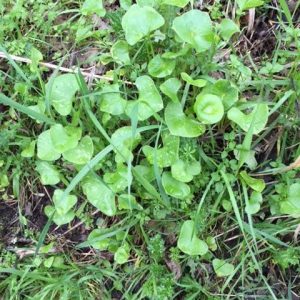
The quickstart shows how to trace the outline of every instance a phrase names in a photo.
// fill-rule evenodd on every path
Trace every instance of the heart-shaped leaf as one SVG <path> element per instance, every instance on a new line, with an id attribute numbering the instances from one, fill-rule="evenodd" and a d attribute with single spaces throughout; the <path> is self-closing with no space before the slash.
<path id="1" fill-rule="evenodd" d="M 60 180 L 60 175 L 58 171 L 54 166 L 47 162 L 43 161 L 37 161 L 36 166 L 36 170 L 39 172 L 40 176 L 41 183 L 44 185 L 53 185 L 57 184 Z"/>
<path id="2" fill-rule="evenodd" d="M 181 81 L 176 78 L 170 78 L 160 85 L 160 89 L 162 92 L 164 94 L 170 98 L 173 102 L 178 102 L 179 100 L 177 96 L 177 94 L 181 86 Z"/>
<path id="3" fill-rule="evenodd" d="M 170 172 L 164 172 L 162 176 L 162 185 L 166 193 L 171 196 L 178 199 L 186 199 L 190 194 L 191 193 L 190 188 L 188 185 L 173 178 Z"/>
<path id="4" fill-rule="evenodd" d="M 64 159 L 72 163 L 79 165 L 83 165 L 89 162 L 93 155 L 94 149 L 92 138 L 88 136 L 84 136 L 76 147 L 65 152 L 63 154 Z"/>
<path id="5" fill-rule="evenodd" d="M 82 188 L 85 195 L 86 195 L 89 202 L 103 213 L 108 216 L 112 216 L 116 214 L 115 195 L 112 190 L 105 185 L 105 184 L 95 177 L 88 177 L 83 181 Z"/>
<path id="6" fill-rule="evenodd" d="M 168 127 L 171 133 L 172 134 L 177 136 L 186 137 L 197 137 L 201 135 L 205 132 L 205 125 L 201 124 L 196 120 L 188 118 L 183 112 L 182 109 L 181 104 L 177 102 L 178 103 L 169 103 L 166 108 L 165 111 L 165 120 Z"/>
<path id="7" fill-rule="evenodd" d="M 50 134 L 50 130 L 47 130 L 43 132 L 38 136 L 37 145 L 37 155 L 39 159 L 47 161 L 54 161 L 60 158 L 61 155 L 60 152 L 56 151 L 56 150 L 52 142 L 51 136 Z"/>
<path id="8" fill-rule="evenodd" d="M 195 48 L 197 52 L 202 52 L 208 50 L 212 45 L 214 38 L 212 27 L 212 23 L 208 13 L 197 10 L 191 10 L 174 19 L 172 27 L 176 33 L 180 38 L 180 39 L 189 44 Z"/>
<path id="9" fill-rule="evenodd" d="M 75 217 L 75 215 L 74 211 L 71 210 L 66 213 L 67 214 L 60 215 L 56 212 L 54 207 L 49 205 L 47 205 L 44 210 L 47 217 L 50 218 L 53 214 L 53 222 L 58 226 L 62 226 L 62 225 L 70 223 Z"/>
<path id="10" fill-rule="evenodd" d="M 63 116 L 69 115 L 71 112 L 73 99 L 76 93 L 80 89 L 75 74 L 63 74 L 55 77 L 53 81 L 51 79 L 46 85 L 46 92 L 48 96 L 51 103 L 57 112 Z"/>
<path id="11" fill-rule="evenodd" d="M 53 196 L 53 200 L 56 212 L 60 215 L 66 215 L 74 206 L 77 202 L 77 197 L 73 195 L 69 195 L 65 198 L 62 197 L 64 193 L 64 191 L 60 189 L 56 189 L 54 192 Z"/>
<path id="12" fill-rule="evenodd" d="M 129 45 L 134 45 L 146 36 L 163 25 L 164 23 L 164 19 L 156 10 L 151 7 L 147 6 L 142 7 L 134 3 L 128 10 L 125 14 L 122 19 L 122 26 L 125 33 L 125 37 Z"/>
<path id="13" fill-rule="evenodd" d="M 214 270 L 216 273 L 218 277 L 226 277 L 232 275 L 234 271 L 234 265 L 231 264 L 226 262 L 226 261 L 218 259 L 214 259 L 212 262 Z"/>
<path id="14" fill-rule="evenodd" d="M 111 49 L 111 55 L 116 62 L 122 65 L 128 65 L 130 64 L 130 60 L 129 53 L 128 44 L 124 41 L 120 40 L 113 44 L 113 45 Z"/>
<path id="15" fill-rule="evenodd" d="M 159 168 L 163 168 L 171 166 L 178 158 L 179 144 L 179 138 L 175 136 L 168 134 L 164 134 L 163 137 L 163 143 L 164 147 L 159 149 L 156 149 L 152 147 L 147 145 L 143 146 L 142 150 L 150 164 L 154 165 L 154 157 L 156 157 L 156 161 Z"/>
<path id="16" fill-rule="evenodd" d="M 176 60 L 165 59 L 160 56 L 161 55 L 156 55 L 155 57 L 151 59 L 148 65 L 148 70 L 149 74 L 153 77 L 162 78 L 171 75 L 174 69 L 175 69 L 176 61 Z"/>
<path id="17" fill-rule="evenodd" d="M 56 151 L 60 153 L 67 151 L 76 147 L 80 138 L 81 134 L 81 130 L 78 128 L 71 129 L 67 130 L 60 124 L 56 124 L 52 126 L 51 125 L 50 132 L 51 140 Z"/>
<path id="18" fill-rule="evenodd" d="M 82 6 L 81 11 L 83 15 L 91 15 L 95 14 L 101 17 L 105 16 L 106 11 L 103 6 L 102 0 L 85 0 Z"/>
<path id="19" fill-rule="evenodd" d="M 117 84 L 114 84 L 110 85 L 105 85 L 102 89 L 101 91 L 103 94 L 99 96 L 100 106 L 100 110 L 104 112 L 106 112 L 113 115 L 119 115 L 123 113 L 124 113 L 126 105 L 126 100 L 122 98 L 119 92 L 119 85 Z"/>
<path id="20" fill-rule="evenodd" d="M 229 120 L 233 121 L 235 123 L 239 126 L 245 131 L 246 131 L 247 133 L 250 128 L 252 121 L 253 123 L 253 134 L 257 134 L 261 132 L 265 127 L 267 123 L 269 111 L 268 106 L 266 103 L 259 103 L 258 105 L 257 103 L 255 107 L 250 114 L 245 114 L 240 110 L 238 108 L 234 107 L 229 110 L 227 115 Z"/>
<path id="21" fill-rule="evenodd" d="M 134 101 L 129 101 L 126 108 L 126 113 L 130 116 L 136 104 L 138 104 L 138 118 L 141 122 L 147 119 L 157 112 L 163 109 L 163 102 L 161 96 L 158 91 L 152 79 L 148 76 L 142 76 L 138 77 L 135 83 L 137 87 L 139 92 L 139 96 L 138 100 Z"/>
<path id="22" fill-rule="evenodd" d="M 196 101 L 194 105 L 194 110 L 199 120 L 203 122 L 205 124 L 213 124 L 219 122 L 222 118 L 224 114 L 224 107 L 222 103 L 222 100 L 217 96 L 210 94 L 199 94 L 196 99 Z"/>
<path id="23" fill-rule="evenodd" d="M 195 80 L 186 73 L 184 72 L 182 72 L 181 75 L 181 77 L 183 80 L 191 85 L 198 87 L 204 87 L 207 83 L 207 81 L 203 79 L 195 79 Z"/>
<path id="24" fill-rule="evenodd" d="M 194 222 L 191 220 L 189 220 L 184 222 L 181 228 L 179 237 L 177 245 L 180 250 L 185 253 L 189 255 L 205 255 L 208 251 L 208 247 L 206 243 L 198 238 L 196 235 Z"/>
<path id="25" fill-rule="evenodd" d="M 201 168 L 201 164 L 197 161 L 187 162 L 183 160 L 179 159 L 173 165 L 172 163 L 171 169 L 172 177 L 179 181 L 184 182 L 190 182 L 193 178 L 193 176 L 200 174 Z"/>

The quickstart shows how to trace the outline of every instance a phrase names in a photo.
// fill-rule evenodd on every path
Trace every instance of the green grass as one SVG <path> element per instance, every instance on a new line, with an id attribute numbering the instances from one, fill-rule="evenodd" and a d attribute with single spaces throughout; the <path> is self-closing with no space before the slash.
<path id="1" fill-rule="evenodd" d="M 299 74 L 300 44 L 298 3 L 293 9 L 290 1 L 254 1 L 174 1 L 138 0 L 139 5 L 131 6 L 130 1 L 93 1 L 19 1 L 3 0 L 0 5 L 0 50 L 7 58 L 0 58 L 0 300 L 31 299 L 158 299 L 294 299 L 299 293 L 300 248 L 298 242 L 300 210 L 299 201 L 300 189 L 299 172 L 300 78 Z M 255 8 L 255 19 L 251 33 L 247 33 L 249 9 Z M 39 63 L 48 61 L 58 67 L 54 72 Z M 10 55 L 31 59 L 31 64 L 21 63 Z M 61 67 L 74 68 L 74 73 L 65 74 Z"/>

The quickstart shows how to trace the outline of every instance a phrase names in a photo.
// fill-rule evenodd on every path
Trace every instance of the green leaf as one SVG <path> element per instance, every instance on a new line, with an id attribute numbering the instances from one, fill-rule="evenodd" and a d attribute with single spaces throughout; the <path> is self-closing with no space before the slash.
<path id="1" fill-rule="evenodd" d="M 67 130 L 60 124 L 56 124 L 52 126 L 51 125 L 50 132 L 51 140 L 54 147 L 57 152 L 62 153 L 76 147 L 80 138 L 81 132 L 80 128 L 70 128 Z"/>
<path id="2" fill-rule="evenodd" d="M 42 184 L 45 185 L 53 185 L 57 184 L 60 180 L 60 175 L 58 171 L 54 166 L 47 162 L 43 161 L 37 161 L 36 164 L 36 169 L 40 175 L 40 179 Z"/>
<path id="3" fill-rule="evenodd" d="M 195 48 L 197 52 L 203 52 L 211 48 L 214 38 L 213 30 L 212 27 L 212 23 L 208 13 L 197 10 L 191 10 L 174 19 L 172 27 L 176 33 L 180 38 L 180 39 L 189 44 Z"/>
<path id="4" fill-rule="evenodd" d="M 55 213 L 55 209 L 53 206 L 47 205 L 44 210 L 47 217 L 49 218 L 53 215 L 53 221 L 56 225 L 60 226 L 70 223 L 75 217 L 75 213 L 71 210 L 66 213 L 67 214 L 61 215 L 59 215 L 56 211 Z M 54 215 L 52 214 L 54 213 Z"/>
<path id="5" fill-rule="evenodd" d="M 53 81 L 50 80 L 46 85 L 46 92 L 48 96 L 51 103 L 57 112 L 63 116 L 69 115 L 71 112 L 73 99 L 76 93 L 80 89 L 75 74 L 63 74 L 55 77 Z"/>
<path id="6" fill-rule="evenodd" d="M 257 7 L 258 6 L 260 6 L 264 4 L 264 1 L 260 0 L 237 0 L 237 3 L 241 11 L 242 11 Z"/>
<path id="7" fill-rule="evenodd" d="M 245 211 L 249 214 L 254 214 L 260 211 L 261 204 L 263 201 L 262 194 L 260 192 L 254 191 L 253 191 L 250 197 L 248 205 L 246 205 Z"/>
<path id="8" fill-rule="evenodd" d="M 138 120 L 143 121 L 147 119 L 157 112 L 163 109 L 163 102 L 161 96 L 158 91 L 152 79 L 148 76 L 142 76 L 137 78 L 135 83 L 139 92 L 139 96 L 138 100 L 134 101 L 129 101 L 126 108 L 126 113 L 130 116 L 136 104 L 138 104 Z"/>
<path id="9" fill-rule="evenodd" d="M 165 4 L 175 6 L 182 8 L 186 6 L 190 1 L 191 0 L 162 0 L 162 3 Z"/>
<path id="10" fill-rule="evenodd" d="M 222 118 L 224 114 L 224 107 L 222 103 L 222 100 L 217 96 L 210 94 L 199 94 L 196 99 L 196 101 L 194 105 L 194 110 L 199 120 L 203 122 L 205 124 L 213 124 L 219 122 Z"/>
<path id="11" fill-rule="evenodd" d="M 205 125 L 201 124 L 196 120 L 188 118 L 184 113 L 183 114 L 182 108 L 180 103 L 173 103 L 173 102 L 168 104 L 165 110 L 165 120 L 168 127 L 172 135 L 191 138 L 193 137 L 197 137 L 201 135 L 205 132 Z"/>
<path id="12" fill-rule="evenodd" d="M 200 94 L 212 94 L 217 96 L 221 99 L 225 109 L 226 110 L 230 109 L 238 100 L 239 96 L 238 92 L 238 88 L 231 83 L 230 81 L 221 79 L 222 80 L 218 80 L 213 84 L 207 85 Z"/>
<path id="13" fill-rule="evenodd" d="M 36 143 L 36 141 L 32 141 L 22 150 L 21 155 L 21 156 L 26 158 L 30 158 L 34 156 L 35 147 Z"/>
<path id="14" fill-rule="evenodd" d="M 131 195 L 127 194 L 120 194 L 118 198 L 118 208 L 121 210 L 130 210 L 134 209 L 141 210 L 143 209 L 141 205 L 138 204 L 135 197 Z"/>
<path id="15" fill-rule="evenodd" d="M 223 19 L 219 27 L 220 34 L 222 38 L 226 41 L 227 41 L 236 33 L 240 31 L 239 26 L 234 22 L 230 19 Z"/>
<path id="16" fill-rule="evenodd" d="M 189 220 L 184 222 L 181 228 L 179 236 L 177 245 L 180 250 L 185 253 L 192 256 L 195 255 L 205 255 L 208 251 L 208 247 L 206 243 L 198 238 L 195 233 L 195 226 L 193 221 Z"/>
<path id="17" fill-rule="evenodd" d="M 177 94 L 181 86 L 181 81 L 176 78 L 170 78 L 160 85 L 160 89 L 164 95 L 165 94 L 168 97 L 174 102 L 178 102 L 179 100 Z"/>
<path id="18" fill-rule="evenodd" d="M 115 195 L 112 190 L 107 187 L 104 183 L 95 177 L 88 177 L 83 181 L 82 186 L 82 188 L 85 195 L 86 195 L 89 202 L 103 213 L 108 216 L 113 216 L 116 214 Z"/>
<path id="19" fill-rule="evenodd" d="M 126 126 L 118 129 L 112 134 L 111 138 L 112 144 L 119 150 L 117 151 L 115 150 L 116 154 L 115 159 L 115 161 L 119 163 L 124 162 L 128 163 L 128 161 L 133 159 L 133 155 L 131 151 L 134 150 L 141 140 L 141 136 L 139 133 L 135 132 L 135 136 L 133 130 L 130 126 Z"/>
<path id="20" fill-rule="evenodd" d="M 129 65 L 130 63 L 129 51 L 127 42 L 120 40 L 113 44 L 113 45 L 111 49 L 111 55 L 115 61 L 119 64 L 124 65 Z"/>
<path id="21" fill-rule="evenodd" d="M 240 171 L 240 175 L 247 185 L 251 187 L 254 190 L 260 193 L 265 189 L 265 183 L 263 179 L 259 179 L 253 178 L 246 173 L 246 171 L 242 171 L 241 173 Z"/>
<path id="22" fill-rule="evenodd" d="M 203 79 L 197 79 L 195 80 L 186 73 L 184 72 L 182 72 L 181 75 L 181 77 L 183 80 L 191 85 L 195 86 L 200 87 L 200 88 L 205 86 L 207 83 L 207 81 Z"/>
<path id="23" fill-rule="evenodd" d="M 101 91 L 103 94 L 99 96 L 100 106 L 100 110 L 107 113 L 114 115 L 119 115 L 124 113 L 127 101 L 121 97 L 119 90 L 119 85 L 117 84 L 114 84 L 110 85 L 104 85 Z"/>
<path id="24" fill-rule="evenodd" d="M 107 230 L 100 228 L 98 229 L 94 229 L 89 235 L 87 241 L 89 241 L 91 246 L 96 249 L 101 250 L 107 250 L 111 240 L 110 238 L 106 238 L 99 241 L 93 241 L 107 233 Z"/>
<path id="25" fill-rule="evenodd" d="M 153 77 L 162 78 L 166 77 L 172 74 L 173 70 L 175 69 L 176 61 L 177 60 L 171 60 L 162 58 L 160 55 L 156 55 L 155 57 L 151 59 L 148 65 L 148 70 L 149 74 Z"/>
<path id="26" fill-rule="evenodd" d="M 123 165 L 119 165 L 117 168 L 116 172 L 112 173 L 105 173 L 103 178 L 105 182 L 109 185 L 113 192 L 118 193 L 124 191 L 127 187 L 131 185 L 132 179 L 132 178 L 131 174 L 128 174 L 128 169 L 127 167 Z"/>
<path id="27" fill-rule="evenodd" d="M 28 106 L 27 108 L 32 110 L 41 115 L 44 115 L 46 107 L 44 102 L 42 101 L 37 101 L 39 102 L 35 105 Z M 41 121 L 34 117 L 29 115 L 32 119 L 36 120 L 38 124 L 42 123 Z"/>
<path id="28" fill-rule="evenodd" d="M 129 251 L 128 247 L 124 246 L 120 246 L 122 247 L 119 247 L 114 255 L 114 258 L 115 262 L 119 264 L 123 264 L 127 262 L 130 254 L 129 255 Z"/>
<path id="29" fill-rule="evenodd" d="M 171 169 L 172 177 L 179 181 L 184 182 L 188 182 L 192 181 L 193 177 L 194 176 L 199 175 L 201 170 L 201 166 L 199 162 L 197 161 L 187 162 L 183 160 L 179 159 L 173 165 L 172 163 Z"/>
<path id="30" fill-rule="evenodd" d="M 156 155 L 156 161 L 159 168 L 163 168 L 171 166 L 178 158 L 179 144 L 179 138 L 175 136 L 168 134 L 164 134 L 163 137 L 163 141 L 164 147 L 160 149 L 156 149 L 152 147 L 147 145 L 142 147 L 142 150 L 146 157 L 149 163 L 153 165 L 154 163 L 154 155 Z"/>
<path id="31" fill-rule="evenodd" d="M 76 147 L 65 152 L 63 152 L 63 158 L 68 161 L 75 164 L 79 165 L 83 165 L 89 162 L 91 159 L 93 155 L 94 149 L 93 142 L 90 136 L 84 136 Z"/>
<path id="32" fill-rule="evenodd" d="M 49 161 L 54 161 L 60 158 L 61 154 L 58 152 L 56 150 L 52 142 L 51 136 L 50 134 L 50 130 L 47 130 L 43 132 L 38 136 L 37 145 L 37 155 L 39 159 Z"/>
<path id="33" fill-rule="evenodd" d="M 64 191 L 60 189 L 56 189 L 54 192 L 53 196 L 53 200 L 55 208 L 56 211 L 58 215 L 65 215 L 74 207 L 77 202 L 77 197 L 73 195 L 69 195 L 64 199 L 62 199 L 62 198 Z"/>
<path id="34" fill-rule="evenodd" d="M 252 121 L 253 123 L 253 134 L 257 134 L 261 132 L 265 127 L 267 123 L 269 111 L 268 106 L 266 103 L 260 103 L 255 105 L 255 107 L 252 111 L 252 112 L 246 115 L 242 111 L 235 107 L 234 107 L 229 110 L 227 115 L 229 120 L 233 121 L 235 123 L 239 126 L 247 133 L 250 128 Z"/>
<path id="35" fill-rule="evenodd" d="M 191 191 L 190 192 L 190 187 L 186 184 L 173 178 L 170 172 L 164 172 L 162 176 L 162 185 L 166 193 L 171 196 L 178 199 L 185 199 L 190 195 Z"/>
<path id="36" fill-rule="evenodd" d="M 234 272 L 234 265 L 231 264 L 226 262 L 226 261 L 218 259 L 214 259 L 212 262 L 214 270 L 218 277 L 226 277 L 232 275 Z"/>
<path id="37" fill-rule="evenodd" d="M 142 39 L 153 31 L 161 27 L 164 23 L 164 19 L 156 10 L 151 7 L 146 6 L 142 7 L 134 3 L 128 10 L 125 14 L 122 19 L 122 26 L 125 33 L 125 37 L 129 45 L 134 45 Z"/>
<path id="38" fill-rule="evenodd" d="M 300 216 L 300 203 L 299 199 L 300 191 L 300 183 L 298 182 L 291 185 L 290 186 L 288 190 L 287 198 L 285 201 L 281 201 L 280 204 L 280 211 L 282 214 L 286 214 L 290 215 L 295 218 L 299 218 Z"/>
<path id="39" fill-rule="evenodd" d="M 103 6 L 102 0 L 85 0 L 82 6 L 81 11 L 82 14 L 87 16 L 91 15 L 96 14 L 100 17 L 104 17 L 106 13 L 106 11 Z"/>

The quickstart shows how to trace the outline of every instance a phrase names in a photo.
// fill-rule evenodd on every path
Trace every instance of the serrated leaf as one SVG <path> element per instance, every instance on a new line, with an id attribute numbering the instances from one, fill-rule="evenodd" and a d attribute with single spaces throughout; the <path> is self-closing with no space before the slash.
<path id="1" fill-rule="evenodd" d="M 55 77 L 53 81 L 50 80 L 46 85 L 46 92 L 48 96 L 51 103 L 57 112 L 63 116 L 66 116 L 70 114 L 72 109 L 72 105 L 73 99 L 77 91 L 79 91 L 79 86 L 75 74 L 63 74 Z"/>
<path id="2" fill-rule="evenodd" d="M 208 13 L 197 10 L 191 10 L 174 19 L 172 28 L 180 38 L 180 39 L 189 44 L 195 48 L 197 52 L 202 52 L 207 50 L 211 48 L 214 38 L 212 27 L 212 23 Z"/>
<path id="3" fill-rule="evenodd" d="M 160 56 L 161 55 L 156 55 L 155 57 L 150 60 L 148 66 L 148 70 L 149 74 L 153 77 L 162 78 L 166 77 L 172 74 L 172 73 L 175 68 L 176 62 L 175 60 L 165 59 Z"/>
<path id="4" fill-rule="evenodd" d="M 166 108 L 165 111 L 165 120 L 169 130 L 170 130 L 171 134 L 177 136 L 193 138 L 191 137 L 197 137 L 201 135 L 205 132 L 205 126 L 196 120 L 188 118 L 183 112 L 182 109 L 181 104 L 177 102 L 178 103 L 169 103 Z"/>
<path id="5" fill-rule="evenodd" d="M 88 177 L 83 181 L 82 186 L 83 191 L 85 195 L 86 195 L 89 202 L 103 213 L 108 216 L 112 216 L 116 214 L 115 195 L 112 190 L 108 188 L 105 184 L 95 177 Z"/>
<path id="6" fill-rule="evenodd" d="M 122 19 L 122 26 L 125 33 L 125 38 L 129 45 L 134 45 L 142 39 L 153 31 L 161 27 L 164 23 L 164 19 L 156 10 L 151 7 L 146 6 L 142 7 L 134 3 L 128 10 L 125 14 Z"/>
<path id="7" fill-rule="evenodd" d="M 53 144 L 51 139 L 50 130 L 46 130 L 39 135 L 37 141 L 37 155 L 39 159 L 47 161 L 54 161 L 60 158 L 61 154 L 58 152 L 56 150 Z"/>
<path id="8" fill-rule="evenodd" d="M 47 162 L 43 161 L 37 161 L 36 164 L 36 169 L 40 175 L 40 179 L 42 184 L 45 185 L 54 185 L 60 182 L 60 175 L 58 171 L 54 166 Z"/>
<path id="9" fill-rule="evenodd" d="M 167 194 L 175 198 L 180 199 L 184 199 L 186 198 L 191 194 L 190 187 L 186 184 L 173 178 L 170 172 L 164 172 L 162 176 L 162 185 L 166 193 Z"/>
<path id="10" fill-rule="evenodd" d="M 218 122 L 223 118 L 224 112 L 224 107 L 221 99 L 217 96 L 210 94 L 199 94 L 196 99 L 196 101 L 194 105 L 194 110 L 197 116 L 197 118 L 205 124 L 213 124 Z"/>
<path id="11" fill-rule="evenodd" d="M 208 247 L 206 243 L 198 238 L 195 233 L 195 226 L 193 220 L 189 220 L 184 222 L 181 228 L 180 233 L 177 244 L 178 248 L 183 252 L 187 254 L 192 256 L 195 255 L 205 255 L 208 251 Z"/>

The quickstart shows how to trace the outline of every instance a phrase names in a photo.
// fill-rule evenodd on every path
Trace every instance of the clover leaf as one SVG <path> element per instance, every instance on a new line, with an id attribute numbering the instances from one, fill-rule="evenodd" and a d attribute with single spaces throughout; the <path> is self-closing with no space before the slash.
<path id="1" fill-rule="evenodd" d="M 156 155 L 156 161 L 159 168 L 163 168 L 171 166 L 177 159 L 178 158 L 179 144 L 179 138 L 175 136 L 168 134 L 164 134 L 162 137 L 164 147 L 159 149 L 156 149 L 150 146 L 146 145 L 142 147 L 142 150 L 146 157 L 149 163 L 153 165 L 154 163 L 154 158 Z"/>
<path id="2" fill-rule="evenodd" d="M 111 85 L 106 85 L 102 87 L 101 93 L 103 93 L 99 96 L 100 106 L 100 110 L 107 113 L 114 115 L 119 115 L 123 113 L 124 113 L 127 102 L 126 100 L 121 97 L 119 90 L 119 85 L 117 84 L 113 84 Z"/>
<path id="3" fill-rule="evenodd" d="M 156 56 L 152 58 L 149 62 L 148 66 L 148 70 L 149 74 L 153 77 L 161 78 L 166 77 L 172 74 L 172 73 L 175 68 L 176 62 L 175 60 L 165 59 L 160 56 L 161 55 L 156 55 Z"/>
<path id="4" fill-rule="evenodd" d="M 196 99 L 196 101 L 194 105 L 194 110 L 197 116 L 197 118 L 205 124 L 213 124 L 219 122 L 222 118 L 224 114 L 224 107 L 221 99 L 217 96 L 210 94 L 199 94 Z"/>
<path id="5" fill-rule="evenodd" d="M 66 215 L 74 206 L 77 202 L 77 197 L 73 195 L 69 195 L 65 198 L 63 199 L 62 197 L 64 193 L 64 191 L 60 189 L 56 189 L 54 192 L 53 197 L 53 201 L 56 212 L 60 215 Z"/>
<path id="6" fill-rule="evenodd" d="M 58 113 L 63 116 L 66 116 L 70 114 L 72 109 L 72 105 L 73 99 L 77 91 L 79 91 L 79 86 L 75 74 L 64 74 L 58 76 L 51 80 L 46 84 L 46 92 L 48 95 L 50 101 L 53 106 Z"/>
<path id="7" fill-rule="evenodd" d="M 184 72 L 181 73 L 181 78 L 185 81 L 191 85 L 198 87 L 200 87 L 200 88 L 205 86 L 207 82 L 206 80 L 202 79 L 195 79 L 195 80 L 190 76 L 186 73 Z"/>
<path id="8" fill-rule="evenodd" d="M 47 161 L 54 161 L 60 158 L 61 154 L 61 153 L 56 150 L 54 146 L 51 138 L 50 129 L 43 132 L 38 136 L 37 143 L 37 155 L 39 159 Z"/>
<path id="9" fill-rule="evenodd" d="M 253 121 L 253 134 L 257 134 L 261 132 L 265 127 L 267 123 L 269 111 L 268 106 L 266 103 L 259 103 L 258 105 L 257 103 L 251 113 L 247 114 L 243 113 L 239 108 L 234 107 L 229 110 L 227 115 L 229 120 L 233 121 L 235 123 L 239 126 L 245 131 L 248 132 Z"/>
<path id="10" fill-rule="evenodd" d="M 54 166 L 47 162 L 43 161 L 37 161 L 36 165 L 36 169 L 40 175 L 40 179 L 42 184 L 45 185 L 53 185 L 57 184 L 60 180 L 60 175 L 58 171 Z"/>
<path id="11" fill-rule="evenodd" d="M 171 133 L 172 134 L 177 136 L 193 138 L 191 137 L 197 137 L 201 135 L 205 132 L 205 126 L 196 120 L 188 118 L 183 112 L 182 109 L 181 104 L 177 102 L 178 103 L 169 103 L 166 108 L 165 111 L 165 120 L 168 127 Z"/>
<path id="12" fill-rule="evenodd" d="M 295 218 L 299 218 L 300 216 L 300 203 L 299 199 L 300 191 L 300 183 L 298 182 L 297 182 L 293 184 L 288 188 L 287 198 L 285 201 L 281 201 L 279 205 L 280 205 L 280 211 L 282 214 L 286 214 L 290 215 Z"/>
<path id="13" fill-rule="evenodd" d="M 234 265 L 231 264 L 226 262 L 225 260 L 215 259 L 212 262 L 214 270 L 216 273 L 218 277 L 226 277 L 232 275 L 234 272 Z"/>
<path id="14" fill-rule="evenodd" d="M 189 186 L 183 182 L 179 181 L 172 177 L 171 173 L 169 172 L 164 172 L 162 175 L 162 185 L 166 193 L 171 196 L 178 199 L 185 199 L 190 195 L 191 191 Z"/>
<path id="15" fill-rule="evenodd" d="M 115 194 L 114 194 L 112 190 L 105 185 L 102 181 L 95 177 L 90 176 L 86 178 L 85 178 L 82 184 L 82 188 L 85 195 L 86 195 L 89 202 L 103 213 L 108 216 L 112 216 L 116 214 Z"/>
<path id="16" fill-rule="evenodd" d="M 190 162 L 185 161 L 181 159 L 178 159 L 173 165 L 172 163 L 171 169 L 172 177 L 179 181 L 184 182 L 188 182 L 192 181 L 193 177 L 199 174 L 201 170 L 201 166 L 199 162 L 195 160 Z"/>
<path id="17" fill-rule="evenodd" d="M 170 78 L 160 85 L 160 89 L 162 92 L 164 94 L 170 98 L 173 102 L 178 102 L 179 100 L 177 94 L 181 86 L 181 81 L 176 78 Z"/>
<path id="18" fill-rule="evenodd" d="M 141 76 L 137 78 L 135 83 L 139 92 L 139 96 L 138 100 L 134 101 L 129 101 L 126 108 L 126 113 L 130 116 L 136 104 L 138 104 L 138 120 L 143 121 L 147 119 L 157 112 L 163 109 L 163 102 L 161 96 L 158 91 L 153 81 L 150 77 L 145 75 L 146 76 Z"/>
<path id="19" fill-rule="evenodd" d="M 147 6 L 142 7 L 136 4 L 134 4 L 129 8 L 125 14 L 122 19 L 122 26 L 125 33 L 125 38 L 129 45 L 134 45 L 142 39 L 153 31 L 161 27 L 165 23 L 164 19 L 156 10 L 151 7 Z"/>
<path id="20" fill-rule="evenodd" d="M 63 152 L 63 158 L 68 161 L 75 164 L 79 165 L 83 165 L 89 162 L 93 155 L 94 149 L 92 138 L 88 136 L 84 136 L 76 147 L 65 152 Z"/>
<path id="21" fill-rule="evenodd" d="M 178 17 L 174 19 L 172 27 L 181 40 L 189 44 L 195 48 L 197 52 L 202 52 L 207 50 L 211 48 L 214 38 L 213 30 L 212 27 L 212 23 L 208 13 L 197 10 L 191 10 Z"/>
<path id="22" fill-rule="evenodd" d="M 187 254 L 192 256 L 195 255 L 205 255 L 208 251 L 208 247 L 206 243 L 202 240 L 199 239 L 196 235 L 194 222 L 191 220 L 189 220 L 184 222 L 181 228 L 180 233 L 177 244 L 178 248 L 183 252 Z"/>

